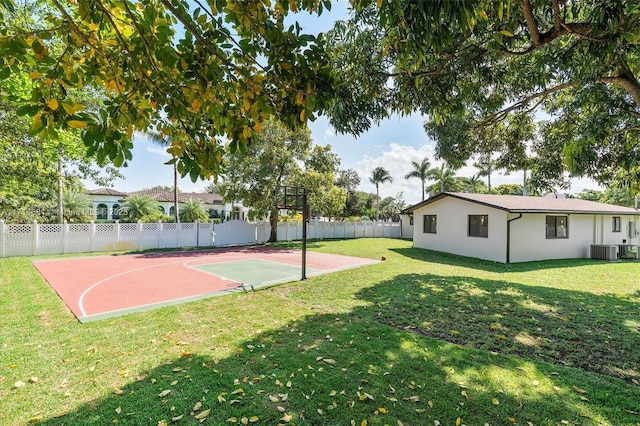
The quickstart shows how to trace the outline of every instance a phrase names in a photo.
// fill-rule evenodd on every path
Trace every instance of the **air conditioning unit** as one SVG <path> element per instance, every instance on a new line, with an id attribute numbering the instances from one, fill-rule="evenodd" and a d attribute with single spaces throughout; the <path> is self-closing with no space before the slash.
<path id="1" fill-rule="evenodd" d="M 621 259 L 637 259 L 638 255 L 638 246 L 634 245 L 626 244 L 621 244 L 619 245 L 618 246 L 618 257 Z"/>
<path id="2" fill-rule="evenodd" d="M 618 259 L 618 245 L 609 245 L 595 244 L 590 246 L 591 258 L 594 259 L 603 260 L 614 261 Z"/>

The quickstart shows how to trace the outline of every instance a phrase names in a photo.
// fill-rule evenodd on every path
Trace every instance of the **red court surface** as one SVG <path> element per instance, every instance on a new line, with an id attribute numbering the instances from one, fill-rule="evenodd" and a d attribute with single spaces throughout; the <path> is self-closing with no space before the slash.
<path id="1" fill-rule="evenodd" d="M 242 283 L 196 269 L 197 265 L 210 265 L 259 259 L 286 265 L 301 266 L 301 252 L 267 247 L 245 247 L 233 249 L 221 249 L 205 251 L 173 252 L 58 259 L 33 261 L 34 265 L 78 319 L 83 322 L 111 317 L 137 311 L 186 302 L 247 289 Z M 307 264 L 308 276 L 331 272 L 376 263 L 376 260 L 311 252 L 307 252 Z M 256 270 L 258 279 L 261 271 Z M 271 281 L 264 284 L 275 284 Z"/>

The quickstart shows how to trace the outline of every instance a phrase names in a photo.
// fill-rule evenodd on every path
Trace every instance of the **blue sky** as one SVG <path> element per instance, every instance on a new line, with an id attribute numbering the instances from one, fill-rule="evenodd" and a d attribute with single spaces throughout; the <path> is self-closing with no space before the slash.
<path id="1" fill-rule="evenodd" d="M 375 125 L 367 132 L 357 138 L 350 135 L 336 134 L 325 117 L 321 117 L 309 124 L 314 142 L 321 145 L 331 145 L 332 149 L 341 159 L 341 169 L 356 169 L 361 179 L 361 190 L 375 193 L 375 187 L 369 182 L 368 178 L 374 168 L 381 166 L 389 171 L 394 180 L 391 184 L 380 185 L 380 197 L 394 196 L 402 191 L 406 201 L 411 204 L 421 201 L 420 181 L 415 179 L 405 181 L 404 177 L 411 169 L 411 161 L 420 161 L 427 156 L 435 167 L 440 163 L 434 160 L 434 144 L 427 136 L 423 128 L 424 117 L 416 114 L 408 117 L 394 116 Z M 158 185 L 172 186 L 172 166 L 162 164 L 171 158 L 163 149 L 152 144 L 143 136 L 135 136 L 133 158 L 128 167 L 120 170 L 127 179 L 115 181 L 113 188 L 123 191 L 131 191 Z M 340 0 L 334 2 L 331 12 L 324 12 L 321 17 L 312 16 L 307 13 L 299 13 L 296 17 L 308 34 L 328 30 L 335 20 L 347 18 L 348 1 Z M 496 173 L 492 178 L 492 186 L 504 183 L 522 183 L 522 173 L 513 173 L 507 176 Z M 201 192 L 208 182 L 199 181 L 195 183 L 186 178 L 179 183 L 180 189 L 186 192 Z M 597 188 L 596 184 L 588 179 L 572 180 L 571 193 L 576 193 L 586 188 Z M 456 172 L 460 176 L 470 176 L 478 171 L 469 165 Z M 90 183 L 85 183 L 88 188 L 94 188 Z"/>

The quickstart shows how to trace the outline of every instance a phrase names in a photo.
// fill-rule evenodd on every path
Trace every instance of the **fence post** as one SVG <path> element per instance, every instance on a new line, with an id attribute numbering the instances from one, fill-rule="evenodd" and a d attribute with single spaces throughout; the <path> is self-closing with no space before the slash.
<path id="1" fill-rule="evenodd" d="M 5 224 L 3 220 L 0 220 L 0 258 L 4 258 L 5 256 L 5 245 L 6 247 L 5 239 L 6 241 L 5 232 Z"/>
<path id="2" fill-rule="evenodd" d="M 95 239 L 96 229 L 95 224 L 93 220 L 90 221 L 89 230 L 89 251 L 92 252 L 95 250 Z"/>
<path id="3" fill-rule="evenodd" d="M 64 220 L 62 226 L 61 232 L 62 236 L 62 253 L 65 254 L 68 246 L 67 242 L 68 230 L 68 224 L 66 220 Z"/>
<path id="4" fill-rule="evenodd" d="M 141 246 L 142 238 L 142 224 L 139 218 L 136 224 L 137 238 L 137 250 L 139 250 L 143 247 Z"/>
<path id="5" fill-rule="evenodd" d="M 117 221 L 116 219 L 114 228 L 115 234 L 115 245 L 112 249 L 112 250 L 119 246 L 120 240 L 120 224 L 118 219 Z"/>
<path id="6" fill-rule="evenodd" d="M 36 254 L 39 243 L 39 232 L 38 225 L 37 221 L 34 220 L 33 224 L 32 233 L 32 246 L 31 255 L 35 255 Z"/>
<path id="7" fill-rule="evenodd" d="M 157 235 L 158 245 L 158 249 L 162 248 L 162 239 L 163 229 L 162 222 L 160 219 L 158 222 L 158 230 Z"/>

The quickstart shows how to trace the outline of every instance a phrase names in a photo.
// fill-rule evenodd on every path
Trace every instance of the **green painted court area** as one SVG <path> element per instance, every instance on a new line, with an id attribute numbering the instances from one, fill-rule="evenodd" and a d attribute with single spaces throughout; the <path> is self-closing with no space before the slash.
<path id="1" fill-rule="evenodd" d="M 297 266 L 276 262 L 259 259 L 250 259 L 246 260 L 198 265 L 192 265 L 193 268 L 230 280 L 247 285 L 252 286 L 299 280 L 301 277 L 301 266 Z M 317 269 L 307 268 L 306 273 L 308 276 L 323 272 Z"/>

